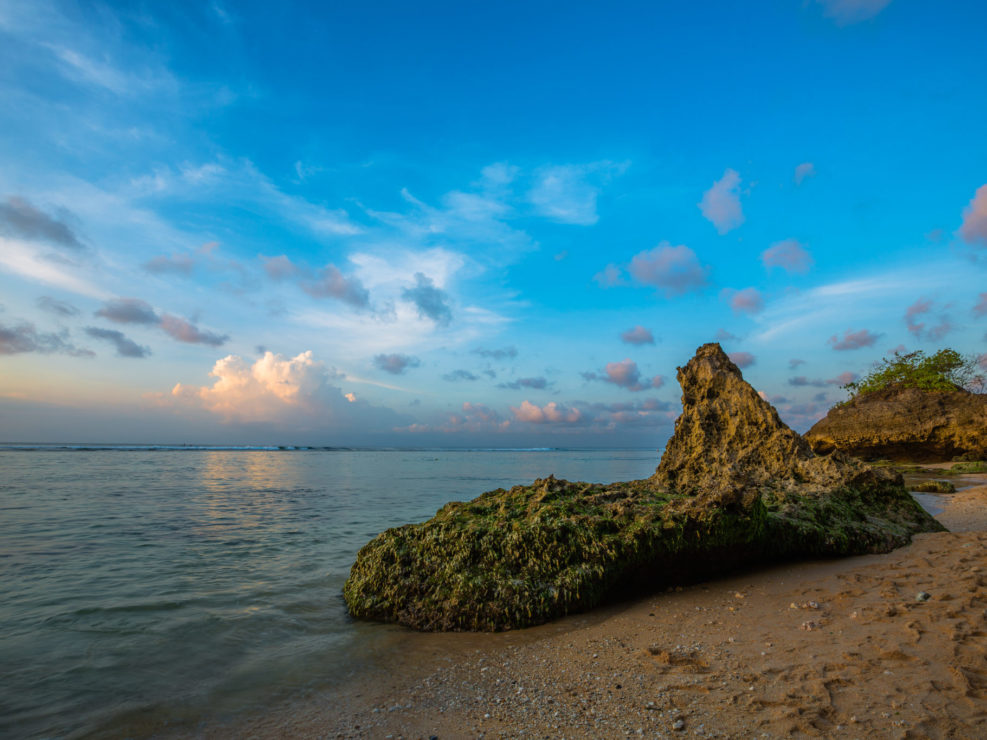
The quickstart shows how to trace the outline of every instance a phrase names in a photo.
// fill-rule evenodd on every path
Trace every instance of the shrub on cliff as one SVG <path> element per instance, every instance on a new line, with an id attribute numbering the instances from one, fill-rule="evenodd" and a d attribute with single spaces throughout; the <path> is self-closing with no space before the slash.
<path id="1" fill-rule="evenodd" d="M 928 357 L 922 350 L 903 354 L 896 352 L 893 357 L 882 359 L 870 373 L 860 380 L 841 386 L 850 392 L 850 401 L 858 396 L 888 389 L 913 388 L 929 391 L 954 391 L 963 389 L 972 392 L 983 392 L 985 388 L 985 377 L 978 372 L 978 364 L 976 358 L 964 357 L 954 350 L 947 347 Z"/>

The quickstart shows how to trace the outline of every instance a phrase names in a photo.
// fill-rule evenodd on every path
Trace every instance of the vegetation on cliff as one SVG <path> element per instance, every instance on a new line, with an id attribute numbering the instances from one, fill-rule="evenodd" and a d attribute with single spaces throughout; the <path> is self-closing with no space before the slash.
<path id="1" fill-rule="evenodd" d="M 882 359 L 871 372 L 861 379 L 841 386 L 850 392 L 851 399 L 859 395 L 891 389 L 915 388 L 927 391 L 949 391 L 966 390 L 970 392 L 983 392 L 985 388 L 985 377 L 979 370 L 977 358 L 963 356 L 954 350 L 945 348 L 928 357 L 922 350 L 903 354 L 896 352 L 893 357 Z"/>
<path id="2" fill-rule="evenodd" d="M 844 555 L 885 551 L 907 543 L 914 532 L 942 529 L 905 491 L 900 473 L 872 468 L 837 453 L 823 458 L 814 454 L 806 442 L 782 422 L 773 408 L 756 393 L 717 344 L 703 346 L 678 375 L 683 391 L 683 412 L 655 475 L 647 480 L 599 485 L 544 478 L 530 485 L 490 491 L 467 503 L 449 503 L 427 522 L 386 530 L 360 550 L 343 592 L 353 616 L 402 624 L 422 630 L 501 630 L 527 626 L 590 608 L 625 586 L 663 587 L 722 572 L 757 559 Z"/>

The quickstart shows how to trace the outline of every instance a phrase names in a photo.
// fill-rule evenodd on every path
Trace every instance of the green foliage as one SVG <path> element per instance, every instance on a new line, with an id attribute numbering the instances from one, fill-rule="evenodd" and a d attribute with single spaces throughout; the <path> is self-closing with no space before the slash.
<path id="1" fill-rule="evenodd" d="M 978 364 L 976 358 L 964 357 L 954 350 L 946 348 L 928 357 L 922 350 L 903 354 L 896 352 L 893 358 L 885 358 L 867 375 L 858 381 L 841 386 L 849 392 L 851 400 L 857 396 L 891 388 L 916 388 L 928 391 L 951 391 L 963 389 L 982 393 L 986 384 L 984 376 L 978 373 Z"/>
<path id="2" fill-rule="evenodd" d="M 987 472 L 987 462 L 983 461 L 975 461 L 971 462 L 965 462 L 957 463 L 951 466 L 950 472 L 957 473 L 982 473 Z"/>

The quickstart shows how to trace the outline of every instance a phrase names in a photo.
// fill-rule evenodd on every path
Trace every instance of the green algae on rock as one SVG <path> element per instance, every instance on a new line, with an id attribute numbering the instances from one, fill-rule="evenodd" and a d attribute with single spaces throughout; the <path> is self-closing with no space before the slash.
<path id="1" fill-rule="evenodd" d="M 683 391 L 683 410 L 655 475 L 647 480 L 600 485 L 544 478 L 529 485 L 488 492 L 467 503 L 448 503 L 430 521 L 387 530 L 361 549 L 343 591 L 350 613 L 357 617 L 398 623 L 421 630 L 501 630 L 529 626 L 593 607 L 625 586 L 660 588 L 712 575 L 758 559 L 882 552 L 907 543 L 914 532 L 943 529 L 905 491 L 900 474 L 867 466 L 838 453 L 819 457 L 745 381 L 717 344 L 704 345 L 678 375 Z"/>

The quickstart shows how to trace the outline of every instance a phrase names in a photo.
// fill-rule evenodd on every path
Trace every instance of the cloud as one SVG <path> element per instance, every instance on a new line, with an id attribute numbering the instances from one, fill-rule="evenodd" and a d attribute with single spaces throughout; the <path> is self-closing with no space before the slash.
<path id="1" fill-rule="evenodd" d="M 108 301 L 94 314 L 117 323 L 130 324 L 157 324 L 161 320 L 150 304 L 141 299 L 133 298 L 121 298 Z"/>
<path id="2" fill-rule="evenodd" d="M 535 183 L 528 193 L 528 199 L 537 214 L 558 222 L 576 225 L 593 225 L 598 221 L 597 200 L 603 184 L 607 182 L 613 174 L 619 174 L 627 166 L 606 162 L 598 162 L 585 165 L 568 165 L 543 167 L 535 172 Z"/>
<path id="3" fill-rule="evenodd" d="M 940 315 L 938 324 L 927 328 L 925 322 L 918 321 L 918 317 L 931 312 L 935 304 L 930 300 L 920 298 L 906 309 L 904 319 L 909 332 L 917 338 L 929 341 L 938 341 L 945 337 L 954 327 L 948 316 L 944 314 Z"/>
<path id="4" fill-rule="evenodd" d="M 504 383 L 498 384 L 499 388 L 518 390 L 522 388 L 528 388 L 541 390 L 547 388 L 550 384 L 545 377 L 531 377 L 529 378 L 520 378 L 509 383 Z"/>
<path id="5" fill-rule="evenodd" d="M 987 293 L 980 293 L 978 303 L 973 307 L 972 312 L 975 317 L 979 318 L 987 315 Z"/>
<path id="6" fill-rule="evenodd" d="M 564 406 L 553 401 L 541 407 L 524 400 L 519 407 L 510 407 L 516 421 L 538 424 L 552 423 L 575 424 L 581 421 L 582 415 L 579 409 Z"/>
<path id="7" fill-rule="evenodd" d="M 444 380 L 452 382 L 463 381 L 475 381 L 479 380 L 479 377 L 470 371 L 463 369 L 458 369 L 445 374 L 442 376 Z"/>
<path id="8" fill-rule="evenodd" d="M 793 178 L 796 185 L 800 185 L 805 179 L 815 176 L 816 172 L 814 164 L 811 162 L 803 162 L 796 166 Z"/>
<path id="9" fill-rule="evenodd" d="M 761 254 L 762 262 L 769 271 L 774 267 L 779 267 L 791 274 L 806 274 L 814 266 L 814 261 L 809 253 L 801 243 L 794 239 L 787 239 L 773 244 Z"/>
<path id="10" fill-rule="evenodd" d="M 837 335 L 831 336 L 827 341 L 836 351 L 848 351 L 873 346 L 881 335 L 872 333 L 865 329 L 857 331 L 846 330 L 842 339 L 839 339 Z"/>
<path id="11" fill-rule="evenodd" d="M 34 325 L 28 322 L 22 322 L 16 325 L 10 326 L 0 323 L 0 355 L 9 355 L 27 353 L 51 354 L 56 353 L 79 357 L 91 357 L 95 354 L 90 350 L 76 348 L 68 339 L 68 332 L 51 333 L 39 332 Z"/>
<path id="12" fill-rule="evenodd" d="M 754 355 L 748 352 L 740 351 L 728 353 L 728 356 L 733 363 L 742 369 L 749 367 L 756 363 L 756 359 Z"/>
<path id="13" fill-rule="evenodd" d="M 788 367 L 793 370 L 797 368 L 802 365 L 806 364 L 805 360 L 797 358 L 793 358 L 789 360 Z"/>
<path id="14" fill-rule="evenodd" d="M 60 317 L 72 317 L 80 314 L 80 310 L 73 305 L 49 296 L 41 296 L 35 301 L 39 308 L 50 313 Z"/>
<path id="15" fill-rule="evenodd" d="M 186 343 L 195 344 L 200 344 L 217 347 L 222 345 L 229 339 L 228 335 L 220 335 L 216 333 L 202 330 L 186 320 L 176 316 L 166 314 L 161 317 L 160 328 L 175 340 Z"/>
<path id="16" fill-rule="evenodd" d="M 637 324 L 636 326 L 621 333 L 620 337 L 623 342 L 634 345 L 655 344 L 654 336 L 650 330 Z"/>
<path id="17" fill-rule="evenodd" d="M 494 349 L 482 348 L 482 347 L 472 350 L 473 353 L 483 357 L 499 361 L 507 359 L 515 359 L 518 355 L 518 351 L 516 347 L 512 346 Z"/>
<path id="18" fill-rule="evenodd" d="M 446 292 L 436 287 L 432 279 L 418 271 L 414 276 L 416 283 L 415 288 L 407 288 L 402 291 L 402 298 L 412 303 L 416 306 L 420 317 L 427 317 L 440 326 L 446 326 L 452 321 L 452 312 L 448 303 L 449 297 Z"/>
<path id="19" fill-rule="evenodd" d="M 296 432 L 302 424 L 323 427 L 336 425 L 355 426 L 372 422 L 370 415 L 380 412 L 362 401 L 347 399 L 330 381 L 339 377 L 338 373 L 315 360 L 310 350 L 288 359 L 281 355 L 268 352 L 251 364 L 234 354 L 217 361 L 209 375 L 216 379 L 211 386 L 197 387 L 176 384 L 171 393 L 174 399 L 200 406 L 230 422 L 286 422 Z M 392 413 L 388 412 L 384 415 L 390 420 Z"/>
<path id="20" fill-rule="evenodd" d="M 805 376 L 797 376 L 788 379 L 788 385 L 796 387 L 810 387 L 843 386 L 860 378 L 856 373 L 846 371 L 833 378 L 826 380 L 809 378 Z"/>
<path id="21" fill-rule="evenodd" d="M 94 327 L 86 327 L 84 332 L 91 337 L 112 342 L 116 347 L 117 355 L 122 357 L 141 358 L 148 357 L 151 353 L 149 348 L 139 345 L 125 336 L 122 332 L 115 330 L 111 330 Z"/>
<path id="22" fill-rule="evenodd" d="M 593 280 L 599 284 L 603 288 L 607 288 L 625 284 L 625 282 L 622 271 L 617 265 L 612 264 L 608 264 L 604 269 L 593 276 Z"/>
<path id="23" fill-rule="evenodd" d="M 639 253 L 632 258 L 629 268 L 630 273 L 638 282 L 661 289 L 666 298 L 698 290 L 706 286 L 709 268 L 701 265 L 694 251 L 683 245 L 673 246 L 666 242 L 662 242 L 653 249 Z"/>
<path id="24" fill-rule="evenodd" d="M 186 277 L 191 276 L 195 267 L 195 261 L 190 255 L 184 254 L 178 255 L 174 254 L 170 256 L 157 256 L 144 263 L 143 267 L 147 271 L 153 274 L 161 275 L 166 274 L 174 274 Z"/>
<path id="25" fill-rule="evenodd" d="M 728 331 L 723 328 L 719 328 L 714 338 L 718 342 L 735 341 L 739 339 L 737 336 Z"/>
<path id="26" fill-rule="evenodd" d="M 379 354 L 374 357 L 374 363 L 377 368 L 391 374 L 397 375 L 402 374 L 409 368 L 414 368 L 420 366 L 420 360 L 416 357 L 395 353 L 390 354 Z"/>
<path id="27" fill-rule="evenodd" d="M 960 236 L 968 243 L 980 243 L 987 246 L 987 183 L 976 190 L 974 197 L 963 211 L 963 221 L 959 231 Z"/>
<path id="28" fill-rule="evenodd" d="M 40 241 L 77 250 L 84 250 L 84 245 L 68 224 L 64 220 L 42 212 L 26 200 L 17 196 L 10 196 L 5 203 L 0 203 L 0 230 L 10 235 L 33 241 Z"/>
<path id="29" fill-rule="evenodd" d="M 596 380 L 609 383 L 633 392 L 638 392 L 653 388 L 661 388 L 664 384 L 664 379 L 661 375 L 650 378 L 642 378 L 640 371 L 636 363 L 628 358 L 622 361 L 607 363 L 602 374 L 591 372 L 586 372 L 581 375 L 587 380 Z"/>
<path id="30" fill-rule="evenodd" d="M 720 180 L 715 181 L 712 187 L 704 193 L 701 201 L 698 205 L 702 212 L 703 216 L 715 226 L 719 234 L 724 234 L 740 226 L 745 220 L 742 211 L 739 194 L 741 179 L 738 171 L 727 168 Z"/>
<path id="31" fill-rule="evenodd" d="M 277 281 L 297 277 L 301 271 L 286 255 L 281 255 L 273 257 L 266 257 L 262 255 L 260 257 L 263 263 L 263 268 L 268 277 Z"/>
<path id="32" fill-rule="evenodd" d="M 108 301 L 94 314 L 116 323 L 127 324 L 155 325 L 177 341 L 193 344 L 201 344 L 216 347 L 221 346 L 229 339 L 228 335 L 222 335 L 201 329 L 185 319 L 169 314 L 158 315 L 150 304 L 139 298 L 121 298 Z"/>
<path id="33" fill-rule="evenodd" d="M 756 314 L 763 310 L 764 306 L 764 301 L 760 292 L 756 288 L 751 287 L 738 291 L 726 289 L 720 295 L 727 299 L 730 306 L 735 314 L 743 313 L 752 314 Z"/>
<path id="34" fill-rule="evenodd" d="M 338 268 L 330 264 L 317 273 L 313 280 L 303 281 L 302 286 L 303 290 L 314 298 L 335 298 L 357 308 L 366 308 L 369 304 L 369 294 L 358 278 L 344 276 Z"/>
<path id="35" fill-rule="evenodd" d="M 847 26 L 867 20 L 875 16 L 890 4 L 891 0 L 816 0 L 817 3 L 823 6 L 823 15 L 831 19 L 839 26 Z"/>

